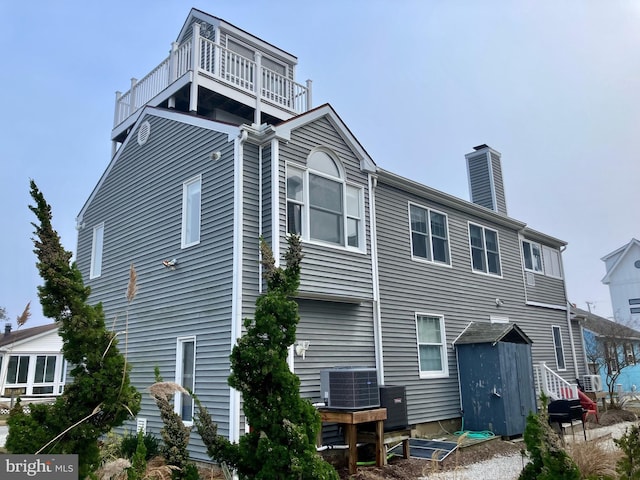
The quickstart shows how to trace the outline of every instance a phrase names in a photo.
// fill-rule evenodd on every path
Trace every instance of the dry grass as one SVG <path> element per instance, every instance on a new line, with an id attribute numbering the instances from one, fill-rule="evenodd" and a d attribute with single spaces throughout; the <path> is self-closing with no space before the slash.
<path id="1" fill-rule="evenodd" d="M 609 436 L 584 442 L 575 443 L 568 446 L 568 452 L 580 470 L 582 478 L 598 478 L 610 476 L 615 478 L 616 474 L 615 469 L 617 461 L 621 458 L 622 452 L 617 448 L 604 444 L 610 440 Z"/>

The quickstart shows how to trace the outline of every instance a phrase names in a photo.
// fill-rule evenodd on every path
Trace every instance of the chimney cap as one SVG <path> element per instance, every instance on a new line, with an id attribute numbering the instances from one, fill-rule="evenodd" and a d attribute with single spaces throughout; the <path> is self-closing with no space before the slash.
<path id="1" fill-rule="evenodd" d="M 490 148 L 489 146 L 485 144 L 483 144 L 473 147 L 475 151 L 478 151 L 486 148 Z"/>

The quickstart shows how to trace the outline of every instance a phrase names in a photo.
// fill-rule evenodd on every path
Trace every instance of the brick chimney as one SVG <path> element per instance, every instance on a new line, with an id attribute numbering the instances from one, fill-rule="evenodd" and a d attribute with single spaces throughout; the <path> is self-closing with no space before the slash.
<path id="1" fill-rule="evenodd" d="M 11 323 L 6 323 L 5 326 L 5 330 L 4 335 L 5 337 L 10 335 L 12 328 Z"/>
<path id="2" fill-rule="evenodd" d="M 474 147 L 474 152 L 466 154 L 467 167 L 470 191 L 471 202 L 478 204 L 506 216 L 507 212 L 506 201 L 501 166 L 501 154 L 485 144 Z"/>

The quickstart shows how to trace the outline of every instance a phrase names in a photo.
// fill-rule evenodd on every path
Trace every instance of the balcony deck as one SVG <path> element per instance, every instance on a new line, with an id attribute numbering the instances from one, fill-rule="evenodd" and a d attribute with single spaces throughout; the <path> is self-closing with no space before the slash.
<path id="1" fill-rule="evenodd" d="M 262 55 L 258 52 L 254 59 L 246 58 L 200 35 L 199 24 L 194 24 L 192 38 L 181 45 L 174 44 L 168 57 L 142 79 L 132 79 L 131 87 L 126 93 L 116 92 L 116 98 L 112 139 L 119 142 L 137 119 L 142 107 L 146 105 L 176 107 L 177 103 L 182 105 L 182 109 L 193 112 L 207 111 L 205 105 L 199 104 L 203 98 L 231 101 L 236 107 L 245 109 L 244 116 L 252 116 L 255 123 L 260 123 L 261 114 L 281 120 L 285 120 L 311 109 L 311 80 L 306 81 L 306 86 L 267 68 L 261 64 Z"/>

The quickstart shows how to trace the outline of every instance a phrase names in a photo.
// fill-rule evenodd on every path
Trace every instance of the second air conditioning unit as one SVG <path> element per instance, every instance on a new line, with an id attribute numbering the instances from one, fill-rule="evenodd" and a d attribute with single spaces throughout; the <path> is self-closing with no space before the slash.
<path id="1" fill-rule="evenodd" d="M 602 379 L 599 375 L 584 375 L 582 380 L 583 382 L 584 388 L 586 392 L 598 392 L 603 390 Z"/>

